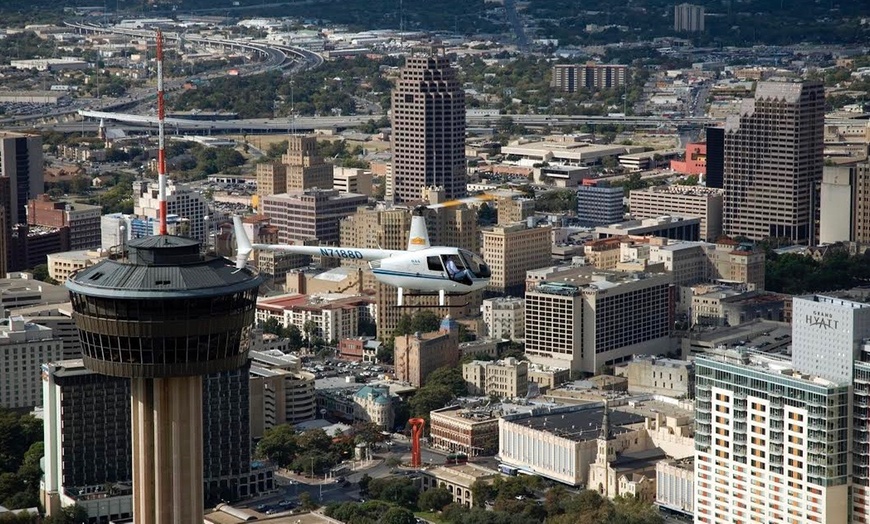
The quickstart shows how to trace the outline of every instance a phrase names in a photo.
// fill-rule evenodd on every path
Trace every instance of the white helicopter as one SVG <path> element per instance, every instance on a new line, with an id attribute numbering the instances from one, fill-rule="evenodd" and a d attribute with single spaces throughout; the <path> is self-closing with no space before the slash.
<path id="1" fill-rule="evenodd" d="M 428 293 L 439 293 L 439 306 L 446 306 L 446 295 L 464 294 L 487 287 L 491 276 L 491 270 L 480 255 L 456 247 L 434 247 L 430 245 L 427 228 L 423 214 L 425 209 L 433 209 L 480 201 L 482 197 L 473 197 L 419 207 L 413 211 L 407 250 L 396 250 L 327 246 L 303 246 L 279 244 L 252 244 L 245 231 L 240 217 L 234 216 L 234 235 L 237 240 L 237 268 L 244 268 L 252 250 L 274 251 L 305 255 L 368 261 L 374 275 L 378 281 L 398 288 L 397 305 L 403 307 L 405 289 Z"/>

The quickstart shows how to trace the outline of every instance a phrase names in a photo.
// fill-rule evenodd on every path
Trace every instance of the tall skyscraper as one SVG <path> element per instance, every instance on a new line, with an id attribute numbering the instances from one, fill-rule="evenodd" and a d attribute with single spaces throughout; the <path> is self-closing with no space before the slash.
<path id="1" fill-rule="evenodd" d="M 753 99 L 744 99 L 739 114 L 728 117 L 725 127 L 724 184 L 725 193 L 724 222 L 725 234 L 734 237 L 743 236 L 756 241 L 770 237 L 790 239 L 794 243 L 813 243 L 815 234 L 815 186 L 822 178 L 823 160 L 823 138 L 825 105 L 824 86 L 821 82 L 808 81 L 801 83 L 777 82 L 759 82 Z"/>
<path id="2" fill-rule="evenodd" d="M 704 15 L 705 17 L 705 10 L 704 6 L 695 5 L 687 3 L 674 6 L 674 31 L 679 32 L 703 32 L 705 28 Z"/>
<path id="3" fill-rule="evenodd" d="M 247 364 L 250 338 L 246 335 L 252 324 L 260 278 L 248 269 L 237 269 L 225 259 L 201 255 L 201 243 L 182 237 L 162 235 L 129 241 L 124 258 L 111 259 L 79 271 L 66 284 L 69 289 L 76 323 L 82 342 L 84 367 L 101 374 L 129 378 L 132 402 L 133 512 L 136 522 L 160 524 L 201 522 L 204 507 L 203 484 L 203 375 L 237 370 Z"/>
<path id="4" fill-rule="evenodd" d="M 43 165 L 42 142 L 41 136 L 7 132 L 0 132 L 0 176 L 8 178 L 10 183 L 9 200 L 1 203 L 8 207 L 11 220 L 7 227 L 20 223 L 27 223 L 26 209 L 28 200 L 43 193 L 44 179 Z"/>
<path id="5" fill-rule="evenodd" d="M 446 56 L 433 54 L 425 56 L 409 56 L 392 93 L 392 196 L 395 203 L 421 201 L 423 187 L 441 186 L 447 199 L 461 198 L 467 195 L 465 148 L 466 109 L 464 93 Z"/>

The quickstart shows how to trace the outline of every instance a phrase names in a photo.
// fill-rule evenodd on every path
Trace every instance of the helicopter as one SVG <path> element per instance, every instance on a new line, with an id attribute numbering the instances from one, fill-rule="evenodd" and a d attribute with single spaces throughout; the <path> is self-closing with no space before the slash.
<path id="1" fill-rule="evenodd" d="M 471 197 L 447 202 L 416 207 L 413 211 L 407 250 L 398 250 L 327 246 L 303 246 L 280 244 L 252 244 L 245 231 L 240 216 L 233 216 L 234 234 L 237 240 L 236 268 L 244 269 L 252 250 L 272 251 L 343 259 L 368 261 L 374 277 L 380 282 L 397 288 L 397 307 L 404 307 L 404 293 L 406 289 L 424 293 L 438 293 L 440 306 L 446 306 L 447 295 L 462 295 L 485 288 L 490 281 L 491 270 L 481 256 L 461 248 L 430 245 L 424 214 L 425 209 L 435 209 L 480 201 L 482 197 Z"/>

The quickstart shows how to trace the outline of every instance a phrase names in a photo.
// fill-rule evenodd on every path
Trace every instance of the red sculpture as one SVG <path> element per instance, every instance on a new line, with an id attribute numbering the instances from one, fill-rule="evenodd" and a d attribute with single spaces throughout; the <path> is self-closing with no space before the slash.
<path id="1" fill-rule="evenodd" d="M 425 424 L 425 420 L 421 418 L 413 418 L 408 421 L 411 426 L 411 463 L 412 467 L 419 468 L 422 463 L 420 445 L 420 440 L 423 435 L 423 431 Z"/>

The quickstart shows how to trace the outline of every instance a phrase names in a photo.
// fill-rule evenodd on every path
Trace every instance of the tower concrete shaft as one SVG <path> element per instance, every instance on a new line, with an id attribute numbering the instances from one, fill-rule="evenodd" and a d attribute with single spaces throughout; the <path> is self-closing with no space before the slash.
<path id="1" fill-rule="evenodd" d="M 204 503 L 203 490 L 202 377 L 136 378 L 131 380 L 132 427 L 134 491 L 133 495 L 134 511 L 138 522 L 165 524 L 201 522 Z"/>

